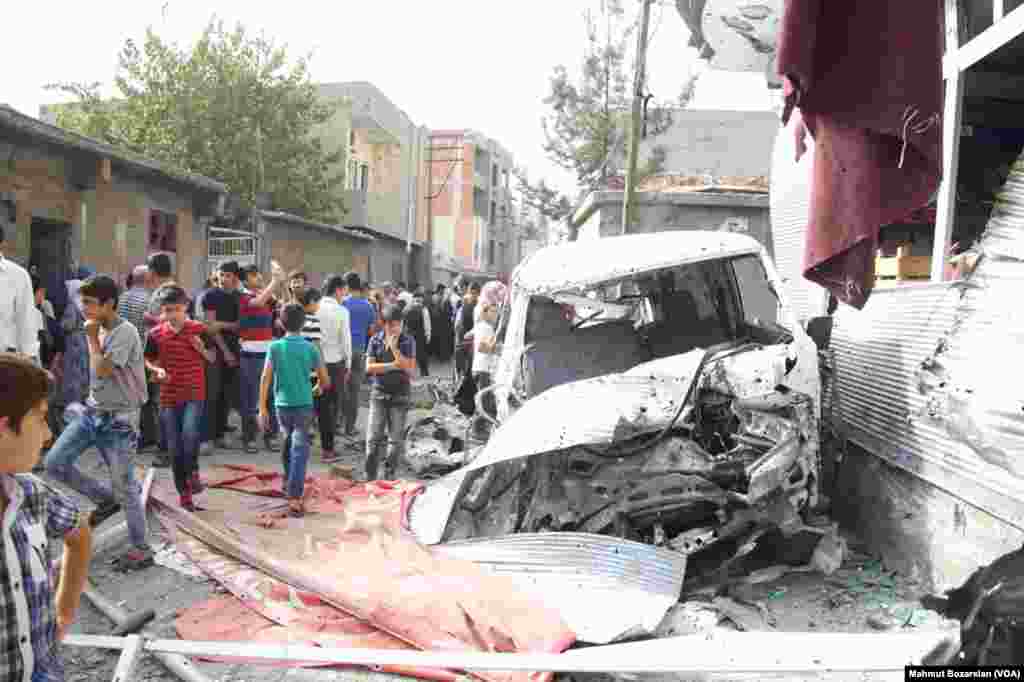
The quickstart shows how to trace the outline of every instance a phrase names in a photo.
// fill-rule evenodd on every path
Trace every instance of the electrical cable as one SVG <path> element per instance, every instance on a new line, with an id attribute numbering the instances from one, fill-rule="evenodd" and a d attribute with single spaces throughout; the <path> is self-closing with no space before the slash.
<path id="1" fill-rule="evenodd" d="M 582 451 L 595 456 L 610 459 L 617 459 L 631 457 L 644 452 L 661 442 L 673 428 L 691 399 L 700 380 L 704 369 L 714 356 L 720 353 L 724 353 L 713 359 L 722 360 L 745 351 L 751 346 L 757 346 L 761 345 L 740 339 L 726 342 L 712 346 L 706 350 L 688 386 L 687 391 L 674 415 L 662 430 L 652 439 L 641 443 L 632 449 L 628 449 L 624 451 L 618 450 L 612 452 L 596 450 L 586 446 L 581 446 Z"/>

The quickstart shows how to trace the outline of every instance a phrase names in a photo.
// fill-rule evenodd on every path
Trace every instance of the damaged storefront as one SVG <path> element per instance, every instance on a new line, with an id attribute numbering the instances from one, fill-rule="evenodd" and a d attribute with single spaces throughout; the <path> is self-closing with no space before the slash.
<path id="1" fill-rule="evenodd" d="M 881 230 L 881 243 L 895 234 L 922 244 L 931 281 L 880 282 L 862 309 L 841 305 L 834 315 L 830 349 L 833 376 L 826 390 L 825 418 L 838 437 L 825 454 L 839 463 L 834 495 L 836 514 L 890 563 L 940 590 L 960 585 L 976 569 L 1021 546 L 1024 541 L 1024 472 L 1018 460 L 1024 445 L 1024 404 L 1014 388 L 1020 383 L 1019 363 L 1011 361 L 1023 333 L 1012 311 L 1020 290 L 1024 244 L 1024 167 L 1020 96 L 1006 97 L 1020 77 L 1019 56 L 1024 54 L 1024 13 L 1019 9 L 993 17 L 993 2 L 946 2 L 945 100 L 943 118 L 943 188 L 933 197 L 934 221 L 920 211 Z"/>

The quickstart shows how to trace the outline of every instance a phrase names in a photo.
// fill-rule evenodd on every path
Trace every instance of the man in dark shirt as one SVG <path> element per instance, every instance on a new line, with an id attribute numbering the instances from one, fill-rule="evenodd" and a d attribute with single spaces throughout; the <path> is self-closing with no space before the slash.
<path id="1" fill-rule="evenodd" d="M 207 371 L 207 422 L 208 436 L 216 448 L 226 449 L 224 437 L 228 430 L 228 416 L 232 407 L 239 408 L 239 365 L 240 343 L 238 334 L 240 311 L 240 268 L 237 262 L 229 261 L 221 264 L 219 270 L 220 287 L 209 291 L 203 298 L 202 306 L 205 313 L 207 326 L 217 352 L 216 361 L 210 364 Z"/>
<path id="2" fill-rule="evenodd" d="M 455 337 L 455 364 L 457 375 L 461 377 L 470 372 L 472 364 L 472 340 L 467 338 L 472 332 L 475 322 L 474 316 L 476 303 L 480 293 L 481 287 L 478 282 L 472 282 L 468 287 L 461 306 L 457 314 L 454 333 Z"/>

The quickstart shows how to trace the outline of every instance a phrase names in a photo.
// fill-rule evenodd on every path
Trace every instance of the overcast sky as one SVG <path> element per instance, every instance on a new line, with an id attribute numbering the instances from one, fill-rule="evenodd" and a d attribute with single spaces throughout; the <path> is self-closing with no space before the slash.
<path id="1" fill-rule="evenodd" d="M 288 47 L 290 56 L 312 51 L 312 79 L 323 82 L 361 80 L 373 82 L 418 124 L 434 128 L 474 128 L 502 143 L 535 180 L 542 177 L 564 190 L 572 189 L 572 178 L 544 159 L 540 117 L 547 112 L 543 102 L 553 66 L 563 63 L 576 74 L 585 42 L 582 13 L 587 6 L 596 7 L 599 0 L 388 0 L 326 3 L 301 0 L 262 3 L 249 0 L 141 0 L 94 3 L 60 0 L 49 2 L 20 2 L 8 17 L 21 29 L 5 31 L 0 48 L 5 73 L 0 84 L 0 101 L 35 117 L 41 104 L 55 101 L 55 94 L 42 89 L 46 83 L 56 81 L 112 82 L 119 49 L 128 37 L 140 43 L 149 24 L 161 35 L 185 45 L 195 39 L 214 13 L 230 26 L 238 21 Z M 672 0 L 661 0 L 652 10 L 648 89 L 658 98 L 675 98 L 690 70 L 696 68 L 694 50 L 685 47 L 689 34 Z M 766 109 L 771 106 L 761 75 L 706 72 L 701 76 L 693 106 L 701 108 Z M 629 17 L 639 11 L 639 0 L 624 0 Z"/>

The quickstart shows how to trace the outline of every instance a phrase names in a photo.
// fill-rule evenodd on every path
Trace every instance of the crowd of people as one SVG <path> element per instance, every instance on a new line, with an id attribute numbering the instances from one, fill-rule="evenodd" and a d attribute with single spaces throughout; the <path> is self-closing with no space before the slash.
<path id="1" fill-rule="evenodd" d="M 36 468 L 98 503 L 90 518 L 93 525 L 124 509 L 132 547 L 118 561 L 127 570 L 153 561 L 134 466 L 137 452 L 154 451 L 156 467 L 170 467 L 181 506 L 192 511 L 204 486 L 199 463 L 201 454 L 234 447 L 255 455 L 262 448 L 280 454 L 290 515 L 303 515 L 303 487 L 315 427 L 325 464 L 340 460 L 342 447 L 365 447 L 365 479 L 392 478 L 402 457 L 413 378 L 430 375 L 431 361 L 455 361 L 454 375 L 468 413 L 473 411 L 473 392 L 489 386 L 499 348 L 495 326 L 506 289 L 496 281 L 486 287 L 457 279 L 452 289 L 439 284 L 428 297 L 426 290 L 400 282 L 368 287 L 357 272 L 327 275 L 321 288 L 312 288 L 304 271 L 285 273 L 274 263 L 268 278 L 256 267 L 223 262 L 199 291 L 187 292 L 174 281 L 171 257 L 157 253 L 133 270 L 123 285 L 84 266 L 76 269 L 58 298 L 49 296 L 44 281 L 1 256 L 0 278 L 15 286 L 0 291 L 0 352 L 30 359 L 35 366 L 48 370 L 47 452 Z M 110 474 L 98 481 L 76 465 L 83 452 L 95 446 Z M 365 434 L 356 430 L 363 384 L 369 384 L 369 410 Z M 486 438 L 486 420 L 478 420 L 473 431 Z M 240 416 L 239 429 L 228 419 L 233 410 Z"/>

